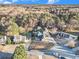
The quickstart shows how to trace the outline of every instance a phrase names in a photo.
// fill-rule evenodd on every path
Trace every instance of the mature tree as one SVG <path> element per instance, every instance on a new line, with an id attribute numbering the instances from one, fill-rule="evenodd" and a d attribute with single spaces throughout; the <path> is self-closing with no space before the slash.
<path id="1" fill-rule="evenodd" d="M 17 24 L 13 22 L 12 22 L 8 29 L 9 36 L 10 35 L 19 35 L 19 28 Z"/>
<path id="2" fill-rule="evenodd" d="M 26 51 L 23 45 L 21 45 L 17 47 L 16 48 L 12 57 L 12 59 L 27 59 L 27 56 Z"/>
<path id="3" fill-rule="evenodd" d="M 54 23 L 54 21 L 53 16 L 55 15 L 48 13 L 44 13 L 40 15 L 39 20 L 39 26 L 43 27 L 48 26 L 50 26 L 47 24 L 52 23 L 50 24 Z"/>
<path id="4" fill-rule="evenodd" d="M 8 26 L 6 26 L 10 23 L 7 21 L 6 22 L 7 18 L 3 17 L 2 17 L 0 21 L 0 34 L 5 34 Z"/>

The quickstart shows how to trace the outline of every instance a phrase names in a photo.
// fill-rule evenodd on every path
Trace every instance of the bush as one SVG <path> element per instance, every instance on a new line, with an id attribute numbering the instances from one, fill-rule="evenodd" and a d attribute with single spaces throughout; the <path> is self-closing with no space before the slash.
<path id="1" fill-rule="evenodd" d="M 78 42 L 79 40 L 79 35 L 77 38 Z"/>
<path id="2" fill-rule="evenodd" d="M 21 46 L 16 47 L 15 51 L 12 57 L 12 59 L 27 59 L 27 57 L 25 49 L 23 45 L 19 45 Z"/>
<path id="3" fill-rule="evenodd" d="M 16 43 L 14 44 L 24 44 L 26 42 L 21 41 Z"/>
<path id="4" fill-rule="evenodd" d="M 8 38 L 6 42 L 6 44 L 12 44 L 12 42 L 10 38 Z"/>

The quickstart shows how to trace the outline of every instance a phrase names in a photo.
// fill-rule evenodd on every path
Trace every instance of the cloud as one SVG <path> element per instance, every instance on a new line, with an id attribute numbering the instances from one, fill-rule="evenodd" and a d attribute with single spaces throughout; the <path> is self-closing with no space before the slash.
<path id="1" fill-rule="evenodd" d="M 33 2 L 38 3 L 39 2 L 40 3 L 44 0 L 0 0 L 0 4 L 10 4 L 20 2 L 27 2 L 25 3 L 30 2 L 28 3 L 32 2 L 35 3 Z M 47 0 L 47 2 L 45 3 L 49 4 L 53 4 L 59 1 L 60 0 Z"/>
<path id="2" fill-rule="evenodd" d="M 36 2 L 41 0 L 19 0 L 22 1 L 32 2 Z"/>
<path id="3" fill-rule="evenodd" d="M 3 4 L 12 4 L 12 2 L 6 1 L 4 2 L 1 3 Z"/>
<path id="4" fill-rule="evenodd" d="M 53 4 L 59 1 L 60 0 L 48 0 L 48 3 L 46 4 Z"/>
<path id="5" fill-rule="evenodd" d="M 0 4 L 11 4 L 13 2 L 5 0 L 0 0 Z"/>
<path id="6" fill-rule="evenodd" d="M 0 0 L 0 4 L 11 4 L 17 2 L 19 0 Z"/>

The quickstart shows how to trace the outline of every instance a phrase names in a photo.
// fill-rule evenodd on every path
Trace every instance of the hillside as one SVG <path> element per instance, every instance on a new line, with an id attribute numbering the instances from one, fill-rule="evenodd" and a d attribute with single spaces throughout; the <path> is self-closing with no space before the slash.
<path id="1" fill-rule="evenodd" d="M 47 28 L 49 31 L 55 31 L 53 30 L 59 31 L 74 32 L 78 32 L 79 30 L 79 25 L 78 27 L 79 23 L 79 9 L 78 5 L 0 5 L 0 34 L 2 35 L 6 35 L 10 36 L 22 34 L 26 32 L 33 31 L 35 27 L 36 28 L 38 26 L 39 26 L 43 29 Z"/>

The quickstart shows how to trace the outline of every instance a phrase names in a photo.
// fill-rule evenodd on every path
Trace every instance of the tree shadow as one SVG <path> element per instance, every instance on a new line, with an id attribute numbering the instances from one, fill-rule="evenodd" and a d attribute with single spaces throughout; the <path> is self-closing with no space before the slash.
<path id="1" fill-rule="evenodd" d="M 0 59 L 11 59 L 12 54 L 11 53 L 3 52 L 0 51 Z"/>

